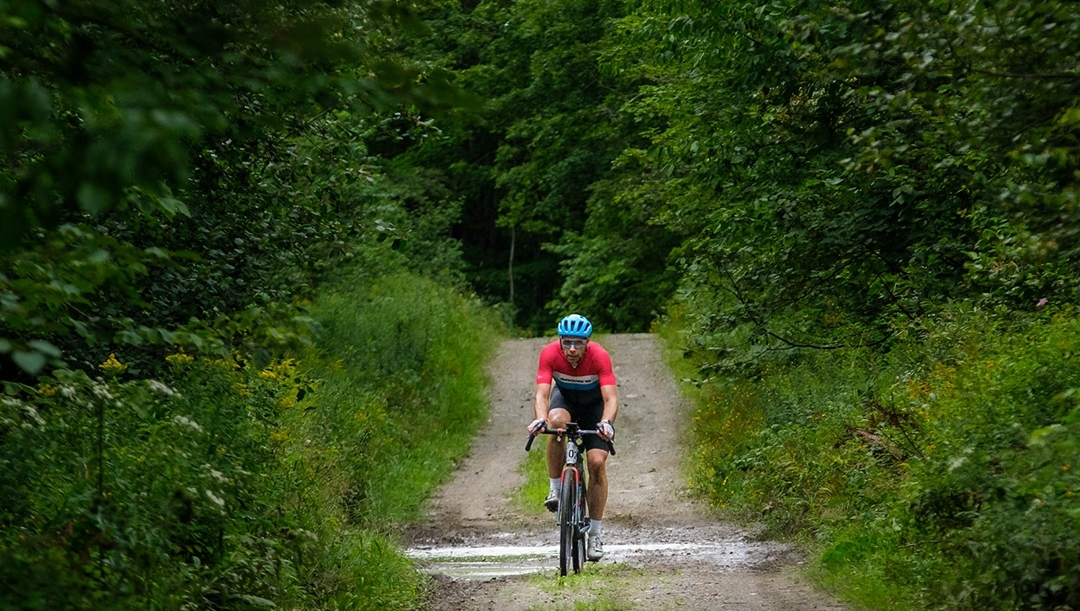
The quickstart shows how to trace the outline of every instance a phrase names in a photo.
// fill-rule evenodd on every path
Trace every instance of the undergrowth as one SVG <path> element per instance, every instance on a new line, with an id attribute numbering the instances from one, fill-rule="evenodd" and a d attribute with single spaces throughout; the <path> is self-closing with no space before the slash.
<path id="1" fill-rule="evenodd" d="M 125 355 L 117 354 L 100 364 L 95 376 L 58 369 L 28 391 L 0 399 L 0 609 L 249 609 L 258 608 L 419 610 L 427 584 L 395 546 L 395 524 L 415 516 L 421 502 L 467 449 L 471 431 L 482 421 L 486 403 L 481 346 L 498 333 L 482 306 L 436 283 L 406 273 L 387 277 L 343 276 L 310 308 L 323 330 L 308 351 L 260 367 L 242 358 L 209 359 L 176 352 L 168 357 L 160 380 L 126 379 Z"/>
<path id="2" fill-rule="evenodd" d="M 697 407 L 693 428 L 696 461 L 691 485 L 733 517 L 765 524 L 767 535 L 799 540 L 815 553 L 818 578 L 846 599 L 869 609 L 1080 609 L 1080 483 L 1075 473 L 1080 460 L 1080 359 L 1080 323 L 1072 309 L 1015 319 L 955 306 L 896 341 L 888 352 L 858 349 L 798 353 L 703 378 L 693 357 L 672 359 Z M 677 343 L 677 320 L 663 329 L 670 345 Z"/>

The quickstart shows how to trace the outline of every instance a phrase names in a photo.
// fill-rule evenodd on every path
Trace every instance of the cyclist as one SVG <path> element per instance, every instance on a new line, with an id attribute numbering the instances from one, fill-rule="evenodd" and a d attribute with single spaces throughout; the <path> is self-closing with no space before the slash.
<path id="1" fill-rule="evenodd" d="M 550 429 L 564 428 L 569 422 L 576 422 L 583 429 L 596 429 L 600 436 L 584 436 L 589 477 L 587 493 L 590 521 L 587 555 L 589 560 L 598 561 L 603 555 L 601 527 L 608 491 L 606 464 L 608 453 L 606 441 L 613 441 L 615 434 L 613 425 L 618 409 L 616 381 L 610 357 L 601 345 L 590 342 L 593 326 L 584 316 L 572 314 L 563 318 L 557 325 L 558 339 L 541 349 L 536 380 L 535 419 L 528 427 L 530 434 L 536 435 L 546 426 Z M 557 512 L 561 486 L 560 478 L 565 452 L 565 441 L 552 435 L 547 450 L 547 459 L 550 489 L 544 504 L 549 511 Z"/>

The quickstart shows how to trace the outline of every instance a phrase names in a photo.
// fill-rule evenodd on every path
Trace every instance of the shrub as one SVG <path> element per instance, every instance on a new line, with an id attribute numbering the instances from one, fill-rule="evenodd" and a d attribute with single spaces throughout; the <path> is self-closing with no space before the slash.
<path id="1" fill-rule="evenodd" d="M 20 395 L 0 398 L 0 579 L 0 609 L 249 608 L 276 605 L 290 608 L 417 609 L 425 582 L 394 546 L 394 523 L 415 515 L 421 502 L 461 456 L 484 413 L 483 346 L 496 332 L 477 303 L 435 283 L 405 274 L 353 282 L 362 275 L 350 274 L 312 306 L 324 330 L 304 355 L 276 360 L 264 368 L 239 357 L 224 359 L 196 358 L 181 352 L 170 355 L 161 380 L 128 380 L 122 353 L 103 362 L 96 376 L 61 369 Z"/>
<path id="2" fill-rule="evenodd" d="M 769 532 L 795 537 L 818 551 L 822 578 L 870 608 L 1051 609 L 1080 607 L 1080 572 L 1076 569 L 1080 544 L 1078 485 L 1074 469 L 1078 460 L 1080 363 L 1074 358 L 1080 327 L 1071 309 L 1052 315 L 1009 317 L 952 306 L 886 352 L 863 349 L 809 353 L 733 373 L 715 375 L 701 386 L 709 390 L 695 420 L 695 440 L 703 461 L 692 478 L 700 490 L 735 515 L 764 522 Z"/>

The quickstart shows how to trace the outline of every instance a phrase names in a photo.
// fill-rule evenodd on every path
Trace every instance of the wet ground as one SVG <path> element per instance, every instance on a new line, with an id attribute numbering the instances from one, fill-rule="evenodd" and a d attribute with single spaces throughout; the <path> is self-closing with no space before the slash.
<path id="1" fill-rule="evenodd" d="M 622 542 L 624 533 L 612 533 L 605 545 L 604 563 L 623 563 L 633 566 L 688 563 L 709 565 L 720 571 L 766 566 L 793 553 L 790 547 L 775 543 L 747 541 L 744 537 L 701 532 L 701 529 L 672 528 L 653 533 L 649 541 Z M 421 545 L 408 549 L 407 554 L 416 560 L 424 571 L 456 579 L 477 580 L 558 571 L 558 541 L 536 543 L 535 538 L 512 533 L 495 533 L 481 539 L 477 538 L 455 545 Z"/>

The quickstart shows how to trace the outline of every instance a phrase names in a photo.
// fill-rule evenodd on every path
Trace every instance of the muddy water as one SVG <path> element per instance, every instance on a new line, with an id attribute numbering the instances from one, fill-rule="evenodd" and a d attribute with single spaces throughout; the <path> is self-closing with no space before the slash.
<path id="1" fill-rule="evenodd" d="M 508 533 L 494 535 L 495 543 L 472 542 L 460 545 L 437 545 L 413 547 L 406 552 L 426 572 L 463 580 L 480 580 L 558 570 L 558 548 L 555 543 L 535 544 L 512 542 L 518 536 Z M 682 562 L 706 563 L 720 570 L 730 570 L 768 563 L 787 551 L 786 547 L 772 543 L 751 542 L 741 537 L 730 537 L 704 541 L 690 539 L 689 533 L 666 530 L 659 538 L 665 541 L 639 542 L 620 542 L 614 538 L 605 545 L 604 563 L 612 562 L 640 566 L 658 563 L 675 564 Z"/>

